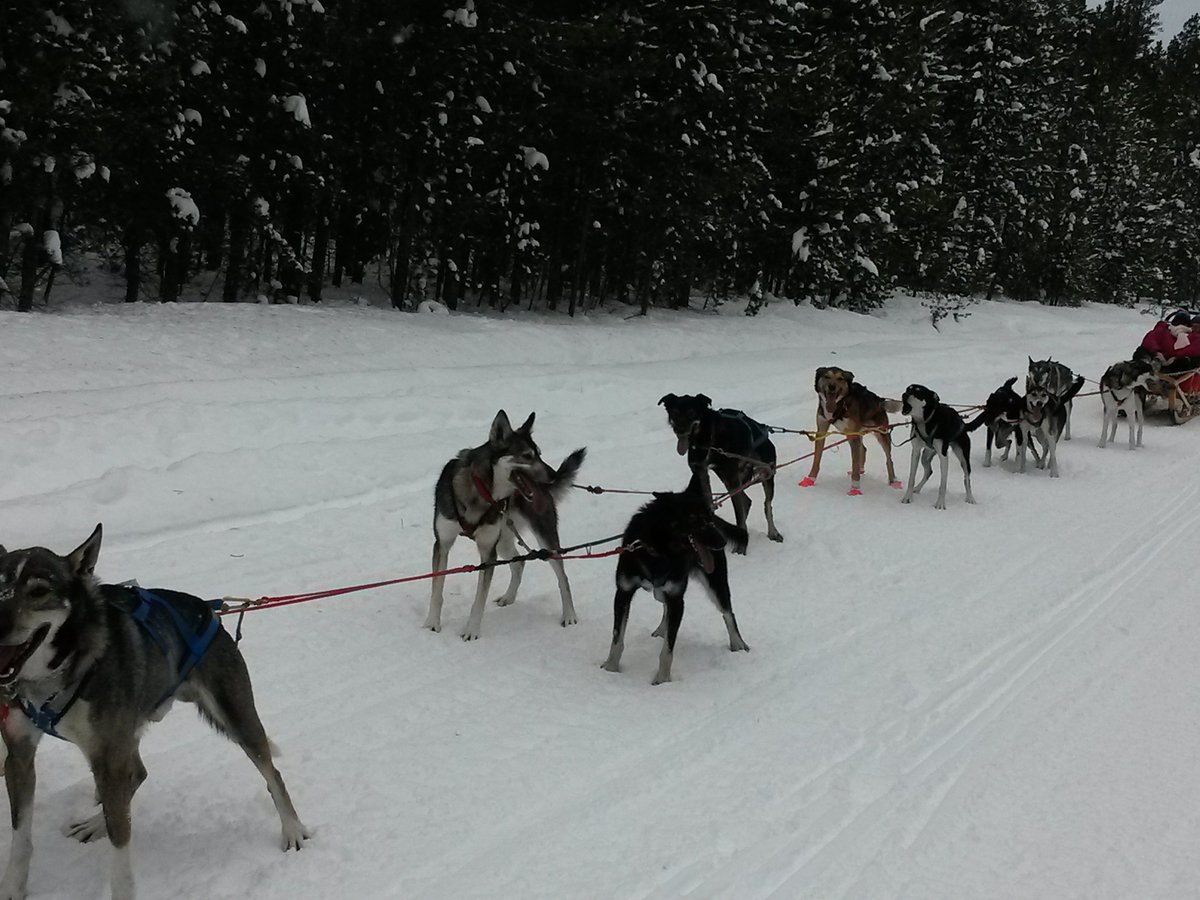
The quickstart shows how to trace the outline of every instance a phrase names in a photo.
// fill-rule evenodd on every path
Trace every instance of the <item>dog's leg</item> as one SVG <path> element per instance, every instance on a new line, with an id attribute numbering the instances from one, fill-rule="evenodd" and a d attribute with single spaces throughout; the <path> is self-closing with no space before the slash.
<path id="1" fill-rule="evenodd" d="M 731 594 L 728 581 L 728 569 L 727 558 L 723 552 L 713 552 L 714 567 L 712 573 L 702 573 L 700 577 L 709 595 L 723 616 L 729 638 L 731 652 L 750 651 L 749 647 L 741 636 L 731 604 Z"/>
<path id="2" fill-rule="evenodd" d="M 933 471 L 932 461 L 937 452 L 933 447 L 924 447 L 922 451 L 921 461 L 923 470 L 923 475 L 916 485 L 915 492 L 919 493 L 932 475 Z"/>
<path id="3" fill-rule="evenodd" d="M 1019 441 L 1017 446 L 1018 454 L 1018 471 L 1022 474 L 1026 473 L 1027 449 L 1032 446 L 1033 437 L 1031 432 L 1025 430 L 1023 425 L 1020 426 L 1023 440 Z"/>
<path id="4" fill-rule="evenodd" d="M 915 433 L 914 434 L 911 441 L 912 445 L 910 464 L 910 472 L 906 491 L 901 500 L 902 503 L 911 503 L 913 495 L 915 491 L 917 469 L 921 458 L 923 445 Z"/>
<path id="5" fill-rule="evenodd" d="M 935 505 L 936 509 L 946 509 L 946 500 L 949 465 L 949 448 L 943 440 L 941 451 L 938 453 L 940 464 L 940 482 L 938 495 Z"/>
<path id="6" fill-rule="evenodd" d="M 107 837 L 107 826 L 103 810 L 96 814 L 78 821 L 69 823 L 62 829 L 64 836 L 72 838 L 82 843 L 87 843 Z M 139 753 L 135 751 L 133 768 L 131 778 L 131 798 L 144 782 L 147 776 L 147 772 Z M 97 805 L 102 803 L 98 784 L 94 798 Z"/>
<path id="7" fill-rule="evenodd" d="M 813 485 L 818 477 L 826 439 L 822 436 L 815 439 L 812 461 L 809 474 L 799 482 L 801 487 L 808 487 Z M 825 435 L 831 426 L 830 422 L 823 420 L 818 412 L 816 420 L 816 430 L 819 435 Z"/>
<path id="8" fill-rule="evenodd" d="M 667 608 L 664 603 L 662 606 L 662 614 L 659 625 L 651 632 L 651 637 L 662 637 L 666 635 L 668 621 Z"/>
<path id="9" fill-rule="evenodd" d="M 851 486 L 848 492 L 849 496 L 857 496 L 861 495 L 860 481 L 865 459 L 865 448 L 861 436 L 848 438 L 851 458 Z"/>
<path id="10" fill-rule="evenodd" d="M 525 563 L 521 561 L 510 564 L 510 580 L 507 588 L 503 594 L 496 599 L 496 605 L 505 606 L 514 604 L 522 579 Z M 499 558 L 509 559 L 516 555 L 516 549 L 512 530 L 503 526 L 498 544 L 498 552 Z"/>
<path id="11" fill-rule="evenodd" d="M 10 804 L 12 831 L 10 855 L 3 877 L 0 881 L 0 900 L 21 900 L 25 899 L 32 851 L 32 819 L 36 777 L 34 764 L 38 737 L 31 735 L 11 735 L 11 731 L 18 727 L 12 720 L 16 715 L 10 712 L 10 720 L 3 725 L 8 754 L 5 763 L 5 782 Z"/>
<path id="12" fill-rule="evenodd" d="M 1073 401 L 1068 401 L 1065 406 L 1066 414 L 1066 421 L 1063 436 L 1063 440 L 1071 440 L 1070 419 L 1071 418 L 1072 406 Z"/>
<path id="13" fill-rule="evenodd" d="M 111 891 L 113 900 L 133 900 L 134 890 L 130 843 L 131 837 L 131 802 L 133 794 L 136 748 L 122 744 L 102 748 L 99 754 L 91 763 L 112 848 Z"/>
<path id="14" fill-rule="evenodd" d="M 562 608 L 561 626 L 576 624 L 578 620 L 573 603 L 573 596 L 563 561 L 551 557 L 548 561 L 556 577 L 560 592 Z M 561 549 L 561 543 L 557 528 L 557 523 L 554 517 L 536 520 L 531 523 L 541 548 L 556 553 Z"/>
<path id="15" fill-rule="evenodd" d="M 227 633 L 219 631 L 209 651 L 189 676 L 184 687 L 194 691 L 190 696 L 181 693 L 181 698 L 195 702 L 206 720 L 241 747 L 263 777 L 281 823 L 281 847 L 284 851 L 301 849 L 310 834 L 299 818 L 283 780 L 273 762 L 272 748 L 254 703 L 253 690 L 245 661 Z"/>
<path id="16" fill-rule="evenodd" d="M 773 500 L 775 492 L 774 476 L 772 475 L 762 482 L 764 493 L 764 511 L 768 529 L 767 533 L 770 540 L 777 542 L 782 542 L 784 538 L 777 528 L 773 516 Z"/>
<path id="17" fill-rule="evenodd" d="M 477 640 L 480 635 L 482 618 L 494 573 L 494 567 L 488 565 L 479 571 L 476 596 L 466 625 L 461 635 L 464 641 Z M 485 564 L 494 563 L 497 558 L 497 547 L 499 540 L 499 528 L 478 529 L 475 538 L 480 554 L 481 563 Z"/>
<path id="18" fill-rule="evenodd" d="M 1144 403 L 1143 398 L 1135 392 L 1133 399 L 1134 415 L 1136 419 L 1137 426 L 1136 447 L 1143 447 Z"/>
<path id="19" fill-rule="evenodd" d="M 632 598 L 636 588 L 624 580 L 618 571 L 616 592 L 614 599 L 614 622 L 612 640 L 609 656 L 602 665 L 605 670 L 614 673 L 620 671 L 620 662 L 624 647 L 624 639 Z"/>
<path id="20" fill-rule="evenodd" d="M 745 491 L 741 491 L 731 496 L 731 501 L 734 508 L 736 524 L 741 529 L 745 530 L 747 525 L 748 515 L 751 503 Z M 731 491 L 735 490 L 740 486 L 734 485 L 731 487 L 727 485 L 727 490 Z M 746 552 L 744 547 L 739 553 L 743 554 Z M 733 552 L 739 552 L 736 548 Z"/>
<path id="21" fill-rule="evenodd" d="M 1052 438 L 1052 436 L 1048 436 L 1047 441 L 1048 445 L 1045 453 L 1044 462 L 1048 461 L 1049 473 L 1049 477 L 1054 478 L 1059 477 L 1056 455 L 1056 449 L 1057 441 Z"/>
<path id="22" fill-rule="evenodd" d="M 963 436 L 965 440 L 963 444 L 956 442 L 953 446 L 953 450 L 963 470 L 964 475 L 965 493 L 965 499 L 968 504 L 975 504 L 976 502 L 972 492 L 971 479 L 970 449 L 969 440 L 965 434 Z"/>
<path id="23" fill-rule="evenodd" d="M 686 589 L 686 582 L 680 585 L 668 585 L 662 589 L 655 589 L 655 597 L 664 604 L 667 620 L 667 627 L 660 653 L 659 667 L 652 684 L 656 685 L 671 681 L 671 671 L 673 659 L 673 653 L 684 609 L 684 593 Z"/>
<path id="24" fill-rule="evenodd" d="M 457 523 L 442 518 L 439 516 L 435 518 L 435 539 L 432 556 L 432 571 L 437 572 L 444 571 L 447 565 L 451 548 L 460 532 L 460 528 Z M 443 591 L 445 576 L 437 576 L 432 579 L 431 600 L 426 620 L 423 627 L 438 633 L 441 629 L 441 618 L 444 599 Z"/>
<path id="25" fill-rule="evenodd" d="M 876 432 L 876 437 L 882 448 L 885 458 L 889 486 L 895 489 L 899 489 L 902 485 L 896 477 L 892 452 L 891 431 Z"/>

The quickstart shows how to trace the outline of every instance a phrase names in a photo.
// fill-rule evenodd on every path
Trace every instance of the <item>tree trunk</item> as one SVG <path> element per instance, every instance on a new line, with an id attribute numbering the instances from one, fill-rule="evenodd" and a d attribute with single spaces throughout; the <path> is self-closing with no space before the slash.
<path id="1" fill-rule="evenodd" d="M 323 195 L 320 200 L 318 206 L 316 227 L 308 286 L 309 296 L 313 303 L 322 301 L 322 292 L 327 258 L 330 233 L 331 204 L 328 195 Z"/>
<path id="2" fill-rule="evenodd" d="M 239 198 L 230 213 L 229 222 L 229 255 L 222 295 L 223 302 L 237 302 L 239 298 L 241 277 L 244 263 L 248 228 L 248 212 L 244 198 Z"/>

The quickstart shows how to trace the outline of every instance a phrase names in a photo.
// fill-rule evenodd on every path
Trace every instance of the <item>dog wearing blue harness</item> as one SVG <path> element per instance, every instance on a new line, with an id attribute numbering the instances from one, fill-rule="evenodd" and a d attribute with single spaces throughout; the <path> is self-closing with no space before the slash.
<path id="1" fill-rule="evenodd" d="M 112 843 L 111 893 L 114 900 L 133 900 L 134 890 L 130 853 L 132 797 L 147 775 L 137 746 L 145 726 L 164 717 L 176 699 L 195 704 L 205 720 L 240 746 L 263 775 L 281 822 L 283 850 L 300 849 L 309 836 L 273 763 L 272 748 L 254 705 L 252 687 L 243 656 L 215 614 L 219 605 L 176 591 L 97 583 L 94 574 L 103 532 L 99 525 L 90 537 L 67 557 L 39 547 L 9 552 L 0 547 L 0 692 L 8 708 L 0 729 L 7 752 L 6 776 L 13 830 L 9 861 L 0 882 L 0 900 L 25 897 L 31 856 L 35 753 L 43 734 L 78 745 L 92 769 L 100 812 L 66 827 L 66 833 L 84 843 L 107 835 Z"/>

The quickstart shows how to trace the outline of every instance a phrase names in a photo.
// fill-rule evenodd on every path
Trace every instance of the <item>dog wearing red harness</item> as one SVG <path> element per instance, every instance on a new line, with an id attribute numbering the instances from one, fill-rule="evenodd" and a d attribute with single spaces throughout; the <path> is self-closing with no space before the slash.
<path id="1" fill-rule="evenodd" d="M 452 545 L 461 534 L 475 541 L 483 564 L 514 556 L 518 524 L 527 524 L 544 550 L 559 551 L 557 502 L 572 483 L 584 459 L 586 447 L 571 453 L 557 470 L 545 463 L 532 436 L 535 413 L 514 430 L 504 409 L 499 411 L 492 422 L 487 442 L 478 447 L 465 449 L 444 466 L 435 488 L 433 571 L 444 572 Z M 480 570 L 474 603 L 461 637 L 466 641 L 479 638 L 482 618 L 494 570 L 490 566 Z M 557 578 L 562 602 L 561 626 L 577 623 L 571 590 L 561 559 L 548 560 Z M 436 632 L 441 630 L 444 576 L 433 577 L 431 601 L 424 627 Z M 501 607 L 514 603 L 522 579 L 524 562 L 512 563 L 509 587 L 496 601 Z"/>

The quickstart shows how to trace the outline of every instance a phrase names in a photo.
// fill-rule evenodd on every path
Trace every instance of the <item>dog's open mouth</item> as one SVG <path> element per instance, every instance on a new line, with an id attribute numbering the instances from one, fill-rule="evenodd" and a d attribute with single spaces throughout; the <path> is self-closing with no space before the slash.
<path id="1" fill-rule="evenodd" d="M 524 500 L 532 506 L 534 510 L 540 513 L 546 509 L 546 498 L 541 486 L 521 472 L 513 472 L 512 477 L 513 483 Z"/>
<path id="2" fill-rule="evenodd" d="M 0 645 L 0 685 L 9 685 L 16 679 L 24 665 L 49 634 L 50 627 L 47 623 L 38 628 L 28 640 L 23 643 L 14 645 Z"/>

